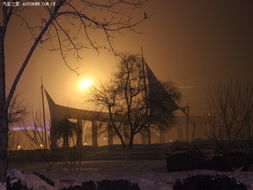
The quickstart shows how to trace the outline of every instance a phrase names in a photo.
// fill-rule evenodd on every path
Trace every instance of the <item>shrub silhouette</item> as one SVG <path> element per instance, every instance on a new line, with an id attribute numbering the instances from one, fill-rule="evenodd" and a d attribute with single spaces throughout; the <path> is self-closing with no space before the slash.
<path id="1" fill-rule="evenodd" d="M 209 160 L 207 160 L 205 165 L 206 165 L 205 169 L 210 169 L 220 171 L 233 171 L 233 169 L 236 169 L 241 168 L 241 170 L 246 171 L 250 170 L 250 168 L 253 162 L 252 161 L 252 156 L 253 155 L 242 152 L 231 152 L 227 153 L 223 153 L 217 154 L 214 156 Z"/>
<path id="2" fill-rule="evenodd" d="M 11 178 L 9 177 L 7 177 L 7 190 L 32 190 L 25 185 L 27 184 L 22 183 L 20 179 L 15 182 L 11 182 Z"/>
<path id="3" fill-rule="evenodd" d="M 96 185 L 93 181 L 90 181 L 82 183 L 82 186 L 83 190 L 96 190 Z"/>
<path id="4" fill-rule="evenodd" d="M 232 168 L 229 162 L 228 161 L 228 157 L 226 155 L 222 154 L 215 154 L 211 159 L 206 161 L 205 165 L 205 169 L 209 169 L 219 171 L 232 171 Z"/>
<path id="5" fill-rule="evenodd" d="M 217 175 L 213 176 L 207 175 L 196 175 L 194 176 L 190 176 L 183 180 L 182 181 L 178 179 L 173 186 L 173 190 L 247 190 L 247 187 L 243 184 L 235 179 L 224 175 Z"/>
<path id="6" fill-rule="evenodd" d="M 191 150 L 189 151 L 181 152 L 169 155 L 167 159 L 167 170 L 170 171 L 181 171 L 197 169 L 201 169 L 204 167 L 205 163 L 206 157 L 202 152 L 195 150 Z"/>
<path id="7" fill-rule="evenodd" d="M 132 183 L 126 180 L 120 179 L 122 180 L 104 180 L 97 182 L 97 186 L 96 186 L 95 182 L 91 181 L 82 183 L 81 187 L 80 185 L 73 186 L 66 188 L 61 189 L 64 190 L 140 190 L 139 186 L 135 183 Z"/>
<path id="8" fill-rule="evenodd" d="M 250 154 L 242 152 L 238 152 L 218 153 L 216 154 L 209 159 L 207 159 L 207 155 L 196 149 L 192 149 L 188 151 L 174 152 L 173 154 L 169 154 L 167 158 L 167 170 L 170 171 L 182 171 L 198 169 L 206 169 L 220 171 L 232 171 L 239 168 L 244 171 L 249 171 L 253 165 L 253 154 Z"/>
<path id="9" fill-rule="evenodd" d="M 74 185 L 76 186 L 71 186 L 66 188 L 66 187 L 61 190 L 83 190 L 82 186 L 78 185 Z"/>
<path id="10" fill-rule="evenodd" d="M 98 189 L 96 190 L 140 190 L 139 186 L 137 184 L 133 184 L 130 182 L 126 180 L 121 180 L 123 179 L 115 181 L 108 180 L 104 180 L 100 182 L 98 182 Z"/>

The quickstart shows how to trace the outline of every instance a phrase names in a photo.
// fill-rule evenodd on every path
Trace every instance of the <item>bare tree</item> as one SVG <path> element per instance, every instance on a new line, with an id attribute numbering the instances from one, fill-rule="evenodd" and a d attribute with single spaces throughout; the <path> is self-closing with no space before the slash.
<path id="1" fill-rule="evenodd" d="M 21 127 L 20 126 L 20 130 L 22 130 L 26 137 L 28 137 L 30 141 L 32 147 L 36 149 L 46 149 L 47 147 L 45 145 L 45 139 L 43 138 L 42 127 L 43 126 L 40 117 L 39 118 L 37 114 L 35 115 L 33 115 L 33 120 L 32 125 L 33 127 L 29 129 L 28 129 Z"/>
<path id="2" fill-rule="evenodd" d="M 7 160 L 8 156 L 7 152 L 8 142 L 8 110 L 12 98 L 18 83 L 34 52 L 37 47 L 47 42 L 52 42 L 52 39 L 56 39 L 57 43 L 52 49 L 58 51 L 59 51 L 66 66 L 75 73 L 78 73 L 77 68 L 68 64 L 66 57 L 71 54 L 77 57 L 80 57 L 79 51 L 86 46 L 84 44 L 80 44 L 80 40 L 75 37 L 77 33 L 73 33 L 73 28 L 75 32 L 77 27 L 73 27 L 73 23 L 79 24 L 80 31 L 83 31 L 78 34 L 86 39 L 91 47 L 97 50 L 101 47 L 93 40 L 91 33 L 93 29 L 102 31 L 106 38 L 111 49 L 112 47 L 111 42 L 113 33 L 128 29 L 133 31 L 135 26 L 147 18 L 146 14 L 138 20 L 134 20 L 130 15 L 124 15 L 123 12 L 125 6 L 138 7 L 147 1 L 145 0 L 112 0 L 108 1 L 86 0 L 73 1 L 69 0 L 56 0 L 54 6 L 47 5 L 45 1 L 42 0 L 37 2 L 45 5 L 36 10 L 36 15 L 30 19 L 33 22 L 28 22 L 27 16 L 31 16 L 28 14 L 24 14 L 28 11 L 27 7 L 23 6 L 24 1 L 19 2 L 15 1 L 5 2 L 1 1 L 0 40 L 0 189 L 6 189 Z M 6 96 L 5 68 L 6 60 L 5 44 L 9 42 L 6 41 L 6 34 L 10 28 L 11 21 L 18 18 L 24 25 L 30 33 L 33 40 L 32 44 L 27 54 L 24 59 L 11 87 L 9 94 Z"/>
<path id="3" fill-rule="evenodd" d="M 248 82 L 243 82 L 232 80 L 219 88 L 218 88 L 212 96 L 210 102 L 210 110 L 206 118 L 206 126 L 208 130 L 208 134 L 211 138 L 215 140 L 217 144 L 220 151 L 227 152 L 231 152 L 235 148 L 246 148 L 245 143 L 248 142 L 251 144 L 253 135 L 252 126 L 253 128 L 253 87 L 252 83 Z M 250 150 L 248 146 L 247 148 L 248 152 Z"/>
<path id="4" fill-rule="evenodd" d="M 9 107 L 8 112 L 8 124 L 11 125 L 20 125 L 24 123 L 27 115 L 28 115 L 29 111 L 29 107 L 26 105 L 24 105 L 23 100 L 19 98 L 21 97 L 19 95 L 15 95 L 12 100 Z M 13 130 L 9 130 L 8 132 L 9 140 L 8 145 L 9 149 L 13 149 L 17 148 L 18 143 L 19 143 L 14 131 Z"/>
<path id="5" fill-rule="evenodd" d="M 33 118 L 32 125 L 33 127 L 28 129 L 23 127 L 20 127 L 20 129 L 25 136 L 26 137 L 28 138 L 30 144 L 29 144 L 36 152 L 36 153 L 40 154 L 41 158 L 45 161 L 46 161 L 48 165 L 48 169 L 50 169 L 53 164 L 53 160 L 52 157 L 54 153 L 53 150 L 48 149 L 47 146 L 47 142 L 51 143 L 50 142 L 50 139 L 45 139 L 44 136 L 43 131 L 44 126 L 42 120 L 40 116 L 36 114 L 33 114 Z"/>
<path id="6" fill-rule="evenodd" d="M 28 105 L 24 105 L 22 98 L 21 100 L 19 95 L 16 95 L 13 97 L 8 110 L 8 123 L 11 124 L 15 124 L 22 123 L 24 122 L 26 117 L 29 112 L 29 108 Z"/>
<path id="7" fill-rule="evenodd" d="M 79 166 L 81 162 L 81 148 L 76 145 L 75 135 L 77 127 L 76 124 L 70 121 L 67 118 L 52 124 L 54 124 L 52 134 L 45 140 L 43 132 L 44 126 L 41 117 L 36 114 L 33 117 L 33 122 L 32 124 L 33 128 L 28 129 L 21 127 L 20 128 L 25 136 L 29 139 L 30 146 L 33 148 L 36 153 L 40 154 L 41 158 L 48 164 L 48 169 L 51 169 L 54 165 L 56 155 L 62 155 L 62 159 L 64 160 L 65 167 L 71 170 L 74 170 L 76 165 L 75 161 L 79 158 Z M 70 145 L 75 145 L 71 148 Z M 51 142 L 53 144 L 51 147 Z M 79 154 L 79 157 L 76 155 Z"/>
<path id="8" fill-rule="evenodd" d="M 173 113 L 169 111 L 164 108 L 161 112 L 160 116 L 153 117 L 155 115 L 150 114 L 149 99 L 146 94 L 146 80 L 144 71 L 143 66 L 143 60 L 141 57 L 132 55 L 123 55 L 117 67 L 118 70 L 115 73 L 111 81 L 94 88 L 91 93 L 91 101 L 96 103 L 105 107 L 109 114 L 110 125 L 114 130 L 114 131 L 119 138 L 121 142 L 123 147 L 128 149 L 132 148 L 135 135 L 141 131 L 149 129 L 152 124 L 163 128 L 167 126 L 168 127 L 170 122 L 172 122 L 173 118 Z M 180 94 L 176 88 L 172 87 L 172 85 L 166 82 L 168 94 L 171 94 L 173 99 L 180 99 Z"/>

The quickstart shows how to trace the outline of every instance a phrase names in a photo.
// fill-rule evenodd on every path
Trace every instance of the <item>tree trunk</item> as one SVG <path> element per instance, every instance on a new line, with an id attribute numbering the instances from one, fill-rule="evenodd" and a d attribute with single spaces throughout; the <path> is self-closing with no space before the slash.
<path id="1" fill-rule="evenodd" d="M 6 101 L 5 82 L 5 66 L 4 47 L 4 36 L 2 28 L 0 26 L 0 190 L 5 190 L 7 189 L 6 184 L 7 176 L 8 160 L 7 162 L 8 154 L 8 117 L 6 105 Z"/>
<path id="2" fill-rule="evenodd" d="M 130 134 L 129 142 L 128 145 L 128 149 L 132 149 L 133 145 L 134 138 L 134 134 Z"/>
<path id="3" fill-rule="evenodd" d="M 1 101 L 0 118 L 0 190 L 2 190 L 5 188 L 1 187 L 4 183 L 6 185 L 7 170 L 8 164 L 7 157 L 8 159 L 8 150 L 7 146 L 8 138 L 8 129 L 7 112 L 2 107 L 2 99 L 3 99 L 2 95 L 3 93 L 1 91 L 0 95 Z"/>

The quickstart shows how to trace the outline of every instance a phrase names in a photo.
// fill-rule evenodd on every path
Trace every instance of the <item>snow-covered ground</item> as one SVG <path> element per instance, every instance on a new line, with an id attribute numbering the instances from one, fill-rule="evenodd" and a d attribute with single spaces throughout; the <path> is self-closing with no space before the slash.
<path id="1" fill-rule="evenodd" d="M 126 161 L 122 160 L 120 161 L 88 161 L 82 162 L 82 167 L 77 167 L 77 171 L 70 171 L 64 168 L 61 163 L 56 164 L 52 171 L 46 171 L 43 164 L 24 164 L 19 166 L 20 169 L 25 171 L 22 177 L 25 181 L 28 181 L 28 185 L 33 187 L 34 190 L 43 188 L 48 189 L 58 189 L 67 186 L 80 184 L 84 182 L 92 180 L 95 181 L 100 181 L 104 179 L 109 179 L 113 180 L 118 179 L 126 179 L 132 182 L 136 183 L 140 186 L 141 190 L 168 190 L 172 189 L 173 183 L 178 179 L 182 179 L 189 176 L 199 174 L 207 174 L 212 175 L 219 174 L 223 174 L 234 177 L 243 183 L 247 186 L 249 190 L 253 190 L 253 172 L 220 172 L 204 170 L 199 170 L 180 172 L 166 172 L 166 164 L 165 160 L 144 160 Z M 31 174 L 34 171 L 41 173 L 56 183 L 55 187 L 51 187 L 43 181 L 42 181 L 36 176 Z M 38 166 L 39 170 L 35 168 Z"/>

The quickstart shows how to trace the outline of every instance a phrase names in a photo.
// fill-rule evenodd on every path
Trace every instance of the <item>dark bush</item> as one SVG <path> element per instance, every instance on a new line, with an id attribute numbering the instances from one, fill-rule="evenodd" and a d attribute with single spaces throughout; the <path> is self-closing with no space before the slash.
<path id="1" fill-rule="evenodd" d="M 182 181 L 178 179 L 173 186 L 173 190 L 247 190 L 247 187 L 243 184 L 235 179 L 224 175 L 217 175 L 213 176 L 207 175 L 194 175 L 196 176 L 191 176 L 183 180 Z"/>
<path id="2" fill-rule="evenodd" d="M 176 151 L 172 153 L 168 154 L 167 161 L 167 170 L 170 171 L 182 171 L 198 169 L 205 169 L 221 171 L 232 171 L 235 169 L 241 168 L 242 171 L 249 171 L 253 165 L 253 154 L 251 154 L 240 152 L 217 153 L 209 159 L 207 159 L 207 155 L 206 155 L 197 149 L 192 149 L 188 151 Z"/>
<path id="3" fill-rule="evenodd" d="M 116 181 L 109 180 L 105 180 L 97 182 L 97 186 L 96 188 L 96 184 L 92 181 L 82 183 L 82 186 L 76 185 L 77 186 L 73 186 L 66 188 L 61 189 L 64 190 L 140 190 L 139 186 L 135 183 L 133 184 L 130 182 L 126 180 L 122 180 L 122 179 L 120 180 L 114 180 Z"/>
<path id="4" fill-rule="evenodd" d="M 7 177 L 7 190 L 32 190 L 28 188 L 26 184 L 22 183 L 20 179 L 15 182 L 10 182 L 13 180 L 9 178 L 11 177 Z"/>
<path id="5" fill-rule="evenodd" d="M 210 160 L 206 160 L 205 167 L 203 168 L 207 169 L 219 171 L 232 171 L 232 168 L 228 160 L 228 157 L 225 155 L 221 153 L 217 154 L 215 154 Z"/>
<path id="6" fill-rule="evenodd" d="M 227 153 L 222 153 L 214 155 L 211 159 L 206 161 L 206 169 L 210 169 L 220 171 L 233 171 L 231 170 L 236 169 L 240 168 L 244 171 L 248 171 L 250 168 L 253 162 L 252 163 L 252 158 L 250 154 L 245 153 L 241 152 L 229 152 Z"/>
<path id="7" fill-rule="evenodd" d="M 65 187 L 61 190 L 85 190 L 81 187 L 83 186 L 78 185 L 74 185 L 76 186 Z M 93 190 L 92 188 L 91 190 Z"/>
<path id="8" fill-rule="evenodd" d="M 96 190 L 96 185 L 93 181 L 90 181 L 82 183 L 82 186 L 83 190 Z"/>
<path id="9" fill-rule="evenodd" d="M 130 182 L 126 180 L 121 180 L 123 179 L 115 181 L 109 180 L 104 180 L 100 182 L 98 182 L 98 189 L 96 190 L 140 190 L 139 186 L 137 184 L 133 184 Z"/>
<path id="10" fill-rule="evenodd" d="M 23 176 L 23 172 L 18 170 L 10 170 L 9 172 L 8 170 L 7 183 L 7 189 L 10 190 L 30 190 L 27 186 L 26 182 L 25 182 L 22 180 Z"/>
<path id="11" fill-rule="evenodd" d="M 205 164 L 206 156 L 201 152 L 197 150 L 189 150 L 191 151 L 178 152 L 172 153 L 174 154 L 169 154 L 167 160 L 167 170 L 170 171 L 181 171 L 197 169 L 201 169 L 203 168 Z"/>
<path id="12" fill-rule="evenodd" d="M 252 159 L 252 154 L 240 152 L 232 152 L 232 154 L 231 152 L 229 156 L 228 154 L 229 162 L 230 162 L 232 167 L 235 168 L 242 168 L 243 171 L 247 171 L 250 170 L 250 166 L 253 164 Z"/>

